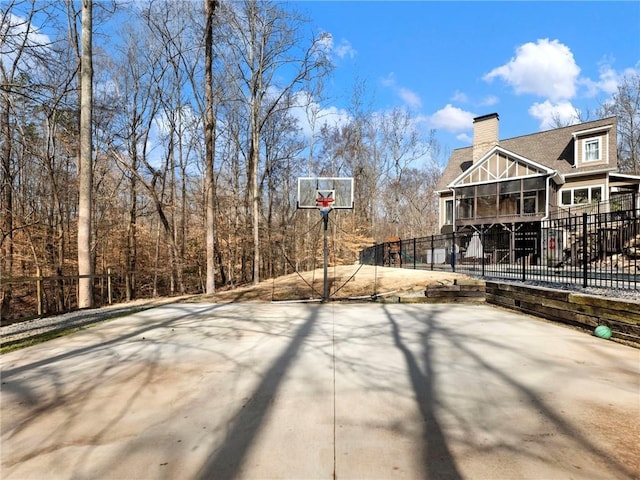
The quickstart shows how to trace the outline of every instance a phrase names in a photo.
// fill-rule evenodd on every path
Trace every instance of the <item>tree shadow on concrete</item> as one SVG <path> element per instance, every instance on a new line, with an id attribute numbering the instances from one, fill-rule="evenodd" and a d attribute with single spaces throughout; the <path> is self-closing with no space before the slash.
<path id="1" fill-rule="evenodd" d="M 506 350 L 506 345 L 488 338 L 468 337 L 460 332 L 442 326 L 442 334 L 446 336 L 451 346 L 457 350 L 459 357 L 465 357 L 476 364 L 476 371 L 485 373 L 492 378 L 494 382 L 504 384 L 511 390 L 512 394 L 522 398 L 532 414 L 545 419 L 552 426 L 547 433 L 530 432 L 526 435 L 521 434 L 526 441 L 540 441 L 539 437 L 558 435 L 562 438 L 570 439 L 581 450 L 588 453 L 589 458 L 596 459 L 597 463 L 608 466 L 608 470 L 615 473 L 615 478 L 637 478 L 637 472 L 634 472 L 609 453 L 599 446 L 569 421 L 566 417 L 543 398 L 540 393 L 519 380 L 514 373 L 517 369 L 510 370 L 498 368 L 491 364 L 490 359 L 483 356 L 472 348 L 473 344 L 479 343 L 491 346 L 490 348 Z M 506 444 L 496 444 L 492 448 L 513 452 L 536 461 L 545 461 L 533 452 L 525 450 L 520 445 Z M 527 357 L 535 362 L 541 371 L 550 367 L 544 363 L 545 358 L 536 358 L 535 354 L 508 348 L 523 358 Z M 550 455 L 553 451 L 553 439 L 549 438 L 545 444 Z M 552 463 L 551 456 L 545 460 Z M 558 450 L 563 447 L 558 445 Z"/>
<path id="2" fill-rule="evenodd" d="M 237 413 L 231 422 L 233 426 L 227 434 L 220 448 L 212 454 L 199 471 L 197 478 L 205 480 L 220 479 L 230 479 L 238 477 L 249 449 L 262 427 L 287 370 L 290 368 L 305 340 L 311 333 L 318 316 L 319 308 L 310 309 L 311 315 L 298 329 L 286 349 L 276 360 L 265 373 L 261 381 L 248 400 Z"/>
<path id="3" fill-rule="evenodd" d="M 595 442 L 543 396 L 544 386 L 539 389 L 528 384 L 520 378 L 521 367 L 547 373 L 553 377 L 570 379 L 570 373 L 561 366 L 552 366 L 543 352 L 519 348 L 517 341 L 479 334 L 474 325 L 470 331 L 461 327 L 459 322 L 452 323 L 441 317 L 447 307 L 441 306 L 434 309 L 415 308 L 412 315 L 420 324 L 420 345 L 413 347 L 414 351 L 424 351 L 421 359 L 402 338 L 401 328 L 408 329 L 412 337 L 417 333 L 414 323 L 401 326 L 391 311 L 387 310 L 395 345 L 403 353 L 414 393 L 425 422 L 423 453 L 425 479 L 463 479 L 449 446 L 454 442 L 459 446 L 464 445 L 468 451 L 490 458 L 497 455 L 511 455 L 526 461 L 541 464 L 545 462 L 551 467 L 562 458 L 558 453 L 573 443 L 575 450 L 598 464 L 605 465 L 614 478 L 636 478 L 637 473 Z M 451 405 L 451 399 L 445 398 L 440 377 L 456 378 L 462 369 L 476 378 L 475 384 L 486 384 L 486 391 L 475 394 L 480 404 L 471 407 L 479 414 L 474 418 L 468 418 Z M 513 409 L 518 414 L 525 414 L 540 424 L 539 428 L 529 431 L 519 422 L 496 423 L 484 416 L 499 415 L 502 409 Z M 486 429 L 498 428 L 493 434 L 497 440 L 489 445 L 480 441 L 478 428 L 481 424 Z M 443 415 L 454 419 L 462 430 L 456 434 L 449 431 L 451 425 L 442 426 Z M 467 404 L 474 396 L 474 392 L 458 392 Z M 490 397 L 498 395 L 495 404 L 485 403 Z M 484 321 L 486 329 L 492 330 Z M 521 335 L 526 335 L 525 330 L 521 330 Z M 500 357 L 504 366 L 498 362 Z"/>
<path id="4" fill-rule="evenodd" d="M 448 446 L 447 440 L 434 410 L 435 405 L 439 403 L 436 397 L 435 382 L 435 375 L 429 355 L 430 349 L 429 344 L 430 332 L 433 322 L 431 317 L 426 319 L 427 330 L 423 334 L 425 358 L 423 362 L 424 372 L 420 367 L 420 363 L 403 341 L 398 323 L 394 320 L 394 316 L 385 307 L 385 311 L 391 325 L 393 339 L 395 345 L 401 352 L 405 360 L 409 377 L 423 421 L 423 431 L 422 456 L 425 478 L 437 480 L 459 480 L 463 478 L 458 470 L 455 460 Z"/>
<path id="5" fill-rule="evenodd" d="M 58 450 L 71 441 L 75 444 L 90 446 L 86 454 L 76 456 L 66 467 L 74 472 L 81 472 L 86 466 L 91 451 L 109 437 L 112 430 L 125 419 L 132 406 L 158 376 L 162 375 L 159 366 L 165 345 L 153 337 L 167 334 L 161 332 L 173 329 L 189 318 L 210 314 L 220 307 L 216 305 L 205 305 L 198 308 L 185 309 L 183 313 L 161 321 L 151 321 L 118 336 L 117 330 L 105 332 L 99 329 L 84 332 L 101 339 L 80 347 L 64 349 L 58 353 L 46 357 L 42 352 L 32 360 L 2 369 L 3 417 L 10 402 L 15 405 L 28 405 L 20 414 L 26 416 L 7 419 L 3 418 L 3 436 L 6 441 L 19 437 L 22 432 L 37 425 L 48 417 L 56 424 L 56 428 L 40 429 L 37 438 L 33 438 L 29 449 L 17 452 L 11 463 L 16 464 L 28 461 L 32 458 Z M 122 392 L 122 406 L 116 411 L 111 410 L 108 416 L 101 412 L 94 431 L 80 435 L 77 430 L 93 397 L 101 398 L 101 390 L 112 381 L 115 375 L 121 380 L 130 379 L 133 389 Z M 86 361 L 99 363 L 101 369 L 81 384 L 69 382 L 69 374 L 73 369 L 80 373 Z M 126 342 L 131 345 L 125 355 L 118 347 Z M 99 478 L 98 465 L 89 466 Z M 171 308 L 180 313 L 184 308 L 176 305 Z M 56 344 L 61 345 L 65 339 L 60 339 Z M 110 398 L 104 398 L 102 402 L 110 402 Z"/>

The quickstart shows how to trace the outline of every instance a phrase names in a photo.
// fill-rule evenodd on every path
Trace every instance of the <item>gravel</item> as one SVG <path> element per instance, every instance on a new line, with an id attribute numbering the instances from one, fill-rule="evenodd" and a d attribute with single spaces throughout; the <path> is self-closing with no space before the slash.
<path id="1" fill-rule="evenodd" d="M 92 309 L 79 310 L 63 314 L 39 318 L 14 323 L 0 327 L 1 346 L 43 334 L 77 328 L 144 310 L 168 303 L 173 303 L 181 300 L 188 297 L 175 297 L 159 299 L 150 299 L 138 300 L 116 305 Z"/>

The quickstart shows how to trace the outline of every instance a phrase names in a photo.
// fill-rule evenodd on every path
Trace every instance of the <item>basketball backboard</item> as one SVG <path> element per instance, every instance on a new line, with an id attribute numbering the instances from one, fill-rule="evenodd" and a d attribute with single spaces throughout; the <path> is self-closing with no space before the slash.
<path id="1" fill-rule="evenodd" d="M 318 199 L 332 198 L 334 200 L 330 204 L 331 209 L 353 209 L 353 178 L 349 177 L 302 177 L 298 179 L 298 196 L 297 205 L 299 209 L 316 209 L 324 205 L 319 204 Z M 321 203 L 327 204 L 327 201 Z"/>

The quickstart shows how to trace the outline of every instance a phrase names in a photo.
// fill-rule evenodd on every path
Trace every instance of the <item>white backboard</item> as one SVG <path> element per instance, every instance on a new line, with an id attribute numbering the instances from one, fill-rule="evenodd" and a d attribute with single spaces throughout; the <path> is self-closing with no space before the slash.
<path id="1" fill-rule="evenodd" d="M 331 206 L 334 209 L 353 209 L 353 177 L 300 177 L 298 180 L 298 188 L 297 205 L 299 209 L 317 209 L 318 205 L 317 200 L 321 195 L 325 196 L 330 192 L 334 200 Z"/>

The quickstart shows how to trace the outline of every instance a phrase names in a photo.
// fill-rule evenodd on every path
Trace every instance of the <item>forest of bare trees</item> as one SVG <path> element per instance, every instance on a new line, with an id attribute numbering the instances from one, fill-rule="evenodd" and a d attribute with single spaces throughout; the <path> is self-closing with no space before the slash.
<path id="1" fill-rule="evenodd" d="M 344 95 L 349 105 L 337 116 L 323 86 L 330 82 L 333 69 L 330 35 L 319 31 L 292 6 L 264 0 L 137 1 L 107 0 L 7 0 L 0 5 L 0 319 L 35 310 L 34 276 L 46 280 L 39 300 L 42 311 L 51 313 L 103 303 L 105 273 L 110 272 L 115 301 L 154 296 L 216 291 L 322 265 L 322 219 L 316 212 L 296 209 L 297 177 L 331 176 L 354 177 L 355 209 L 330 214 L 330 261 L 334 264 L 354 264 L 359 250 L 390 236 L 409 238 L 435 233 L 437 222 L 436 184 L 448 155 L 433 131 L 425 133 L 408 110 L 374 111 L 366 79 L 356 81 Z M 611 101 L 602 105 L 599 113 L 618 116 L 620 163 L 624 172 L 640 174 L 640 75 L 627 75 Z"/>
<path id="2" fill-rule="evenodd" d="M 296 181 L 300 176 L 343 176 L 355 178 L 355 209 L 331 213 L 331 263 L 355 263 L 359 250 L 392 234 L 406 238 L 433 233 L 437 222 L 434 189 L 446 156 L 434 133 L 423 135 L 408 111 L 372 112 L 365 81 L 352 85 L 350 106 L 340 122 L 325 117 L 323 85 L 330 79 L 333 65 L 325 34 L 316 35 L 312 24 L 291 8 L 265 0 L 180 2 L 168 0 L 141 2 L 14 0 L 4 4 L 0 12 L 1 238 L 2 319 L 19 313 L 33 302 L 33 284 L 18 280 L 37 275 L 48 279 L 43 301 L 45 313 L 94 305 L 101 274 L 113 271 L 116 300 L 207 291 L 255 282 L 279 275 L 322 266 L 321 214 L 296 209 Z"/>

